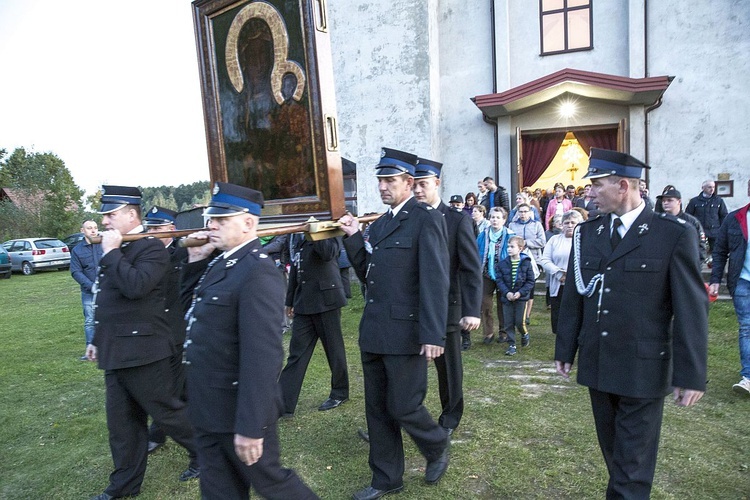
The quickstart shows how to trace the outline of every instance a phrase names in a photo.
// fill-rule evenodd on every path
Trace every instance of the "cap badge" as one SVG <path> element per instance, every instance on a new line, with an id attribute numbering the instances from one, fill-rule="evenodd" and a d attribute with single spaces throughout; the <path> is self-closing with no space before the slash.
<path id="1" fill-rule="evenodd" d="M 384 158 L 386 155 L 386 153 L 385 149 L 381 149 L 381 158 Z"/>
<path id="2" fill-rule="evenodd" d="M 152 213 L 156 214 L 158 211 L 157 207 L 155 205 L 151 210 Z"/>
<path id="3" fill-rule="evenodd" d="M 214 195 L 218 194 L 219 192 L 219 186 L 217 182 L 214 187 L 212 193 Z"/>

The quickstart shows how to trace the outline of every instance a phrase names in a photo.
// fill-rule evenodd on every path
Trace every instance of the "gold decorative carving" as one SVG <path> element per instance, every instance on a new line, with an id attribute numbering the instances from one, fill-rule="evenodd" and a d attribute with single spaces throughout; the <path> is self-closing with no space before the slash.
<path id="1" fill-rule="evenodd" d="M 225 50 L 227 69 L 230 81 L 237 92 L 241 92 L 244 86 L 240 66 L 238 46 L 239 35 L 242 28 L 249 20 L 256 18 L 263 20 L 268 26 L 272 34 L 274 50 L 274 62 L 271 74 L 271 85 L 274 98 L 279 105 L 283 104 L 282 83 L 284 74 L 291 73 L 296 77 L 297 84 L 292 97 L 296 101 L 300 101 L 305 85 L 305 75 L 298 63 L 287 60 L 289 42 L 287 29 L 281 15 L 273 5 L 263 2 L 252 2 L 240 10 L 232 22 L 227 37 Z"/>

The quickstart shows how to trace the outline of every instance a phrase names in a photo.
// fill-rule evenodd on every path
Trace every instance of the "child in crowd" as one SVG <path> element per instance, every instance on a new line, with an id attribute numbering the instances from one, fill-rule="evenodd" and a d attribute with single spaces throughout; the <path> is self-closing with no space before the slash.
<path id="1" fill-rule="evenodd" d="M 524 253 L 525 241 L 521 236 L 513 236 L 508 240 L 507 251 L 507 257 L 500 262 L 498 267 L 497 284 L 501 296 L 504 320 L 504 328 L 507 334 L 507 339 L 509 346 L 504 354 L 511 356 L 516 354 L 515 328 L 522 336 L 522 347 L 529 346 L 529 336 L 525 323 L 525 310 L 527 302 L 532 296 L 535 280 L 535 276 L 530 256 Z"/>

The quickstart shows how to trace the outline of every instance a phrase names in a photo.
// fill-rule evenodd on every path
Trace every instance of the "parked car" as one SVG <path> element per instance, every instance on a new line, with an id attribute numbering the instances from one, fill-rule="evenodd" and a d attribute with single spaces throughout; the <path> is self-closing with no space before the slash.
<path id="1" fill-rule="evenodd" d="M 12 271 L 20 271 L 26 275 L 30 275 L 41 269 L 68 269 L 70 265 L 70 254 L 69 249 L 62 241 L 52 238 L 23 238 L 4 242 L 3 246 L 10 256 Z"/>
<path id="2" fill-rule="evenodd" d="M 11 278 L 11 263 L 9 255 L 3 246 L 0 246 L 0 278 L 7 279 Z"/>
<path id="3" fill-rule="evenodd" d="M 75 246 L 84 241 L 84 234 L 79 232 L 80 233 L 75 233 L 70 235 L 66 237 L 62 240 L 68 247 L 71 252 Z"/>

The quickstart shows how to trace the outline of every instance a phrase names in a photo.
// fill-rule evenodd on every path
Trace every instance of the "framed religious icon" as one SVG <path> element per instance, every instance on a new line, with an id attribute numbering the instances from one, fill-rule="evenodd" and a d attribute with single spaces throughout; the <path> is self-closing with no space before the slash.
<path id="1" fill-rule="evenodd" d="M 345 212 L 341 161 L 338 144 L 330 44 L 324 0 L 197 0 L 192 3 L 198 50 L 211 179 L 245 186 L 261 191 L 266 201 L 261 218 L 267 223 L 302 222 L 312 215 L 321 220 L 338 218 Z"/>
<path id="2" fill-rule="evenodd" d="M 721 197 L 733 197 L 733 190 L 734 180 L 725 180 L 719 181 L 718 179 L 715 183 L 716 194 Z"/>

